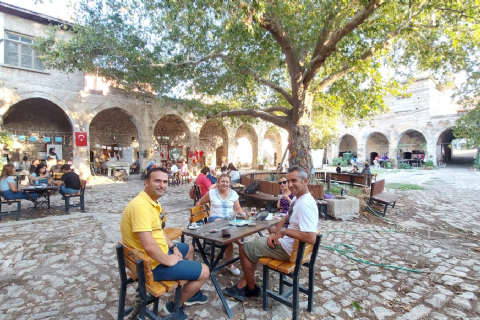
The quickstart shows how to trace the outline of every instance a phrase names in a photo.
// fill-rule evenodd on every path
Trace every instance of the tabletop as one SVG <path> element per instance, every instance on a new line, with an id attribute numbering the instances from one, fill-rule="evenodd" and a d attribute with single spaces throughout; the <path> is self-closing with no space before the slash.
<path id="1" fill-rule="evenodd" d="M 46 185 L 48 186 L 31 187 L 20 189 L 27 192 L 45 191 L 52 190 L 56 190 L 60 187 L 58 186 Z"/>
<path id="2" fill-rule="evenodd" d="M 228 244 L 246 237 L 259 232 L 271 226 L 280 222 L 280 220 L 273 220 L 268 221 L 254 221 L 256 226 L 245 226 L 233 228 L 229 226 L 227 220 L 221 220 L 206 224 L 195 230 L 187 229 L 183 231 L 184 235 L 194 237 L 200 239 L 204 239 L 222 246 Z M 221 229 L 229 228 L 230 233 L 230 237 L 223 237 Z M 215 229 L 218 231 L 215 233 L 211 233 L 210 230 Z"/>

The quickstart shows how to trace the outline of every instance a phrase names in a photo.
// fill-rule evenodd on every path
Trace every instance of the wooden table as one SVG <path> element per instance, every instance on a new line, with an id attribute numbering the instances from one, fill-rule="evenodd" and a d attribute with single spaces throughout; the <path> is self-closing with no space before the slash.
<path id="1" fill-rule="evenodd" d="M 219 261 L 223 258 L 223 255 L 228 245 L 236 241 L 259 232 L 279 222 L 279 220 L 273 220 L 267 221 L 255 221 L 256 226 L 230 227 L 227 220 L 221 220 L 206 224 L 195 230 L 185 229 L 183 234 L 187 236 L 191 236 L 194 240 L 199 250 L 204 262 L 210 268 L 210 277 L 220 298 L 229 318 L 233 316 L 216 278 L 215 272 L 240 259 L 239 257 L 235 257 L 231 260 L 219 265 Z M 210 261 L 207 257 L 203 247 L 199 241 L 203 239 L 212 243 L 210 257 Z M 223 237 L 221 229 L 225 229 L 228 228 L 230 232 L 230 237 L 226 238 Z M 218 246 L 221 250 L 217 256 L 215 256 L 215 249 Z M 210 233 L 211 229 L 216 229 L 217 233 Z"/>
<path id="2" fill-rule="evenodd" d="M 56 215 L 51 211 L 50 200 L 51 195 L 60 187 L 56 186 L 46 185 L 48 186 L 36 187 L 29 187 L 22 190 L 31 198 L 34 203 L 34 205 L 30 213 L 26 219 L 29 219 L 34 212 L 39 209 L 44 209 L 48 212 L 53 216 Z M 30 195 L 33 193 L 41 194 L 45 197 L 43 200 L 39 200 L 39 196 L 36 200 Z"/>

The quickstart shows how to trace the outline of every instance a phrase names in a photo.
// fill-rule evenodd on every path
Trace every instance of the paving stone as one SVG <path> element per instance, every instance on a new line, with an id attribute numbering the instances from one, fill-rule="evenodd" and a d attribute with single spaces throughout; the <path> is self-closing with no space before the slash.
<path id="1" fill-rule="evenodd" d="M 338 313 L 342 310 L 341 307 L 339 307 L 335 301 L 331 300 L 329 300 L 323 304 L 323 308 L 324 308 L 329 311 L 336 314 Z"/>
<path id="2" fill-rule="evenodd" d="M 383 320 L 395 314 L 392 310 L 384 308 L 385 307 L 376 307 L 372 309 L 375 315 L 376 319 L 381 320 Z"/>
<path id="3" fill-rule="evenodd" d="M 431 309 L 427 307 L 422 305 L 418 305 L 413 308 L 407 313 L 402 316 L 395 318 L 398 320 L 416 320 L 420 319 L 424 317 L 430 313 Z"/>
<path id="4" fill-rule="evenodd" d="M 461 297 L 457 297 L 451 300 L 451 302 L 456 306 L 462 309 L 463 310 L 468 311 L 472 310 L 472 307 L 470 303 L 467 299 L 459 298 Z"/>

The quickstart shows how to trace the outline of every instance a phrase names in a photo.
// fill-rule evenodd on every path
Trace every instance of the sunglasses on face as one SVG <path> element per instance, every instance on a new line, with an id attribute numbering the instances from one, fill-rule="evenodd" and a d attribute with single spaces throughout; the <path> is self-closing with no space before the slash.
<path id="1" fill-rule="evenodd" d="M 285 184 L 288 182 L 286 181 L 279 181 L 278 184 L 280 185 Z"/>

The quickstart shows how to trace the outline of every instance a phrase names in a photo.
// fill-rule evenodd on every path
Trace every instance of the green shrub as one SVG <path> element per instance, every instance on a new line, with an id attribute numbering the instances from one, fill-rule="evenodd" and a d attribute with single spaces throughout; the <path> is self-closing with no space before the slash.
<path id="1" fill-rule="evenodd" d="M 433 161 L 429 160 L 425 163 L 426 168 L 427 167 L 432 167 L 432 169 L 434 165 Z"/>
<path id="2" fill-rule="evenodd" d="M 398 165 L 398 169 L 412 169 L 413 167 L 407 163 L 401 163 Z"/>
<path id="3" fill-rule="evenodd" d="M 479 170 L 480 170 L 480 151 L 478 151 L 473 163 L 473 167 Z"/>

